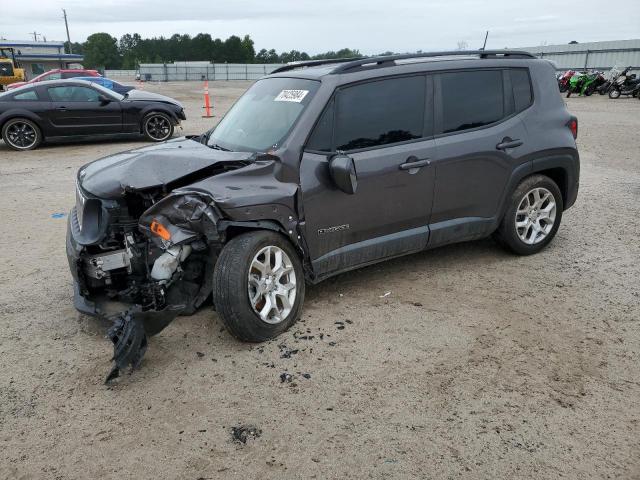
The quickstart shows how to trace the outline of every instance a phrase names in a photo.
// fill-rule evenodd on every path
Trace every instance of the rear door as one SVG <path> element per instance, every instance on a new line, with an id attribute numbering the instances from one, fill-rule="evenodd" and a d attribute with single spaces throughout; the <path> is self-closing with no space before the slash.
<path id="1" fill-rule="evenodd" d="M 444 72 L 435 76 L 435 124 L 438 155 L 433 164 L 436 177 L 434 199 L 431 221 L 432 234 L 429 245 L 437 245 L 486 235 L 499 211 L 501 200 L 512 171 L 526 160 L 524 156 L 527 133 L 516 111 L 509 69 L 481 69 Z"/>
<path id="2" fill-rule="evenodd" d="M 71 84 L 62 86 L 46 87 L 51 101 L 51 109 L 50 118 L 57 135 L 61 136 L 122 133 L 122 114 L 120 102 L 113 98 L 109 103 L 104 103 L 99 100 L 100 92 L 88 86 Z"/>
<path id="3" fill-rule="evenodd" d="M 432 79 L 423 74 L 372 81 L 344 87 L 338 90 L 324 111 L 303 153 L 300 174 L 304 205 L 306 238 L 316 275 L 320 276 L 424 248 L 428 239 L 428 227 L 433 191 L 434 173 L 428 162 L 435 156 L 435 143 L 432 137 Z M 329 161 L 334 151 L 343 151 L 355 161 L 358 185 L 355 194 L 350 195 L 338 190 L 329 176 Z"/>

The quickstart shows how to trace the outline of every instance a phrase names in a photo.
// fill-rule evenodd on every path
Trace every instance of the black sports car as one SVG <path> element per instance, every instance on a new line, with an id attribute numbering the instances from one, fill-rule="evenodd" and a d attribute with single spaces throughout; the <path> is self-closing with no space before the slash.
<path id="1" fill-rule="evenodd" d="M 13 150 L 30 150 L 36 148 L 43 140 L 59 137 L 68 137 L 122 134 L 142 134 L 150 140 L 156 142 L 167 140 L 173 135 L 174 129 L 181 121 L 186 119 L 183 106 L 176 100 L 157 94 L 138 90 L 134 90 L 122 95 L 95 83 L 81 80 L 66 80 L 46 81 L 24 86 L 0 95 L 0 129 L 4 142 Z"/>

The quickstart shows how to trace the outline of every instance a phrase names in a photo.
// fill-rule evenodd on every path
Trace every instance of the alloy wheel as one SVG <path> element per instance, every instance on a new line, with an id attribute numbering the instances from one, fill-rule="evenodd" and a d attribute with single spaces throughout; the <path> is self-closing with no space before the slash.
<path id="1" fill-rule="evenodd" d="M 255 313 L 266 323 L 277 324 L 285 320 L 293 308 L 296 299 L 297 289 L 295 270 L 291 260 L 284 250 L 276 246 L 265 246 L 255 255 L 250 265 L 248 277 L 248 294 L 250 303 Z"/>
<path id="2" fill-rule="evenodd" d="M 517 234 L 521 241 L 529 245 L 534 245 L 543 241 L 549 234 L 552 230 L 555 223 L 556 215 L 556 202 L 552 193 L 544 187 L 538 187 L 531 190 L 522 198 L 516 211 L 515 226 Z"/>
<path id="3" fill-rule="evenodd" d="M 6 130 L 6 140 L 14 147 L 18 149 L 27 149 L 33 146 L 37 140 L 37 133 L 33 127 L 28 123 L 21 121 L 16 121 L 8 126 Z"/>
<path id="4" fill-rule="evenodd" d="M 146 130 L 149 136 L 155 140 L 165 140 L 169 135 L 171 130 L 171 126 L 169 121 L 166 117 L 159 115 L 154 115 L 149 118 L 146 123 Z"/>

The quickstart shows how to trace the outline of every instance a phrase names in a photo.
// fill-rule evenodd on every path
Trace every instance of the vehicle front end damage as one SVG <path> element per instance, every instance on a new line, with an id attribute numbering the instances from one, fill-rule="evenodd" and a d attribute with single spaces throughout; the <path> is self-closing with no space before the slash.
<path id="1" fill-rule="evenodd" d="M 274 160 L 257 161 L 255 155 L 233 158 L 221 158 L 225 153 L 205 148 L 217 158 L 198 164 L 199 148 L 182 165 L 178 159 L 173 162 L 177 168 L 172 176 L 168 168 L 146 170 L 148 157 L 154 157 L 157 163 L 166 147 L 133 156 L 130 152 L 94 162 L 80 169 L 76 190 L 76 204 L 69 215 L 66 248 L 70 268 L 74 281 L 74 304 L 80 312 L 112 321 L 108 334 L 114 345 L 113 367 L 105 381 L 115 379 L 122 369 L 139 366 L 147 346 L 148 338 L 160 332 L 179 315 L 192 314 L 210 296 L 216 258 L 225 241 L 229 227 L 238 224 L 234 219 L 234 198 L 215 192 L 237 182 L 236 190 L 249 191 L 243 173 L 233 178 L 229 174 L 246 170 L 249 178 L 260 176 L 260 170 L 267 170 L 273 176 Z M 296 220 L 285 205 L 281 205 L 281 212 L 293 227 Z M 224 212 L 219 205 L 226 205 L 228 211 Z M 183 147 L 193 148 L 190 144 L 183 143 Z"/>

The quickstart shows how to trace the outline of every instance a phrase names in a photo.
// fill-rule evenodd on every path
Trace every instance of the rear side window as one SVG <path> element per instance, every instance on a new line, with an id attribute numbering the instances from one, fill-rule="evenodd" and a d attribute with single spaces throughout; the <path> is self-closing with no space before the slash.
<path id="1" fill-rule="evenodd" d="M 16 94 L 13 96 L 13 100 L 24 101 L 31 101 L 38 100 L 38 98 L 37 94 L 35 90 L 31 90 L 29 91 L 28 91 Z"/>
<path id="2" fill-rule="evenodd" d="M 486 70 L 482 71 L 467 71 L 441 74 L 441 83 L 443 118 L 443 133 L 450 133 L 485 126 L 501 120 L 505 115 L 502 74 L 502 70 Z"/>
<path id="3" fill-rule="evenodd" d="M 531 105 L 532 101 L 532 93 L 530 77 L 527 69 L 511 69 L 510 72 L 512 86 L 513 90 L 515 109 L 516 113 L 523 111 Z"/>
<path id="4" fill-rule="evenodd" d="M 339 150 L 350 150 L 368 148 L 421 138 L 423 130 L 425 103 L 426 80 L 424 76 L 413 76 L 372 82 L 346 88 L 340 91 L 337 97 L 335 124 L 335 144 Z"/>

